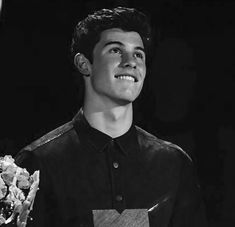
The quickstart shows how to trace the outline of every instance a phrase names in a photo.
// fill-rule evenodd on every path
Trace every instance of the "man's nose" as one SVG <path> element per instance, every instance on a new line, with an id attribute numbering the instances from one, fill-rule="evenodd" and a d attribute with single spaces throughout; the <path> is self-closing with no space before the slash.
<path id="1" fill-rule="evenodd" d="M 121 66 L 123 67 L 127 67 L 136 68 L 136 60 L 134 56 L 130 53 L 125 53 L 122 55 L 122 59 Z"/>

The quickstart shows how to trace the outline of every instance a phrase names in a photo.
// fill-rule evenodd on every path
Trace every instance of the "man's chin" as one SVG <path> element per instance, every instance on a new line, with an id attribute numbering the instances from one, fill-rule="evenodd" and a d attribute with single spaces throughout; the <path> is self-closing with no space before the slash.
<path id="1" fill-rule="evenodd" d="M 129 105 L 133 103 L 134 102 L 136 98 L 130 97 L 126 98 L 120 98 L 116 100 L 116 103 L 121 106 Z"/>
<path id="2" fill-rule="evenodd" d="M 119 93 L 112 96 L 109 96 L 110 99 L 111 97 L 112 102 L 116 104 L 118 106 L 123 106 L 128 105 L 134 102 L 137 98 L 139 94 L 131 92 L 127 92 L 123 91 L 125 92 L 119 92 Z"/>

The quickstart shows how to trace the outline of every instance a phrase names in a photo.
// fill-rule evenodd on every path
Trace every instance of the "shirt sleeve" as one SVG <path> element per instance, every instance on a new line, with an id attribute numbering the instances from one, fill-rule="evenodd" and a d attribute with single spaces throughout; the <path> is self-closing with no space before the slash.
<path id="1" fill-rule="evenodd" d="M 33 210 L 30 212 L 29 217 L 27 223 L 27 227 L 44 227 L 59 226 L 60 216 L 58 212 L 55 200 L 53 194 L 53 188 L 50 182 L 50 176 L 47 172 L 46 166 L 43 162 L 42 158 L 33 151 L 23 150 L 16 155 L 15 159 L 17 165 L 27 169 L 31 175 L 34 171 L 39 170 L 40 172 L 39 190 L 37 192 L 34 202 L 33 206 Z"/>
<path id="2" fill-rule="evenodd" d="M 195 166 L 193 162 L 188 160 L 189 159 L 184 159 L 181 170 L 180 175 L 180 180 L 176 196 L 176 199 L 173 210 L 173 214 L 170 223 L 170 227 L 208 227 L 207 222 L 204 203 L 202 197 L 201 193 L 200 186 L 196 172 Z"/>

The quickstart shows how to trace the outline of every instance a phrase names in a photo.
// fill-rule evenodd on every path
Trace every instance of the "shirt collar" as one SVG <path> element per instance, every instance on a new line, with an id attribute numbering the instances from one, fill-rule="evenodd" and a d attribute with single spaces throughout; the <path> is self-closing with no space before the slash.
<path id="1" fill-rule="evenodd" d="M 134 125 L 135 124 L 132 124 L 129 130 L 124 134 L 114 139 L 117 143 L 123 152 L 123 153 L 127 155 L 132 154 L 136 154 L 136 153 L 139 149 L 139 144 L 138 142 L 136 129 Z"/>
<path id="2" fill-rule="evenodd" d="M 113 141 L 119 146 L 121 151 L 126 155 L 137 152 L 139 150 L 139 146 L 137 136 L 136 129 L 134 125 L 135 124 L 132 124 L 129 130 L 124 134 L 118 137 L 114 138 L 113 138 L 106 134 L 90 126 L 83 113 L 82 107 L 73 119 L 73 123 L 76 131 L 79 136 L 81 136 L 82 140 L 88 142 L 96 151 L 100 152 L 104 151 L 104 148 Z"/>

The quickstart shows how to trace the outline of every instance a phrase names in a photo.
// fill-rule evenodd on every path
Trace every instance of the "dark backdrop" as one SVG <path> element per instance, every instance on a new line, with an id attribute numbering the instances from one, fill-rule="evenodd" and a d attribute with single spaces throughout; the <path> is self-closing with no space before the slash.
<path id="1" fill-rule="evenodd" d="M 81 105 L 81 101 L 78 96 L 79 90 L 74 82 L 76 75 L 71 66 L 69 55 L 69 48 L 74 25 L 89 12 L 100 8 L 121 5 L 137 7 L 151 16 L 154 29 L 155 43 L 151 60 L 152 64 L 149 68 L 143 92 L 135 104 L 135 120 L 138 124 L 161 138 L 174 142 L 190 153 L 195 158 L 210 226 L 235 226 L 235 200 L 234 191 L 235 169 L 234 165 L 235 157 L 234 97 L 235 89 L 235 73 L 234 62 L 235 38 L 234 15 L 235 5 L 232 1 L 166 0 L 150 1 L 92 0 L 74 0 L 70 1 L 62 0 L 4 0 L 0 20 L 0 155 L 9 154 L 15 155 L 18 150 L 40 136 L 71 119 Z"/>

